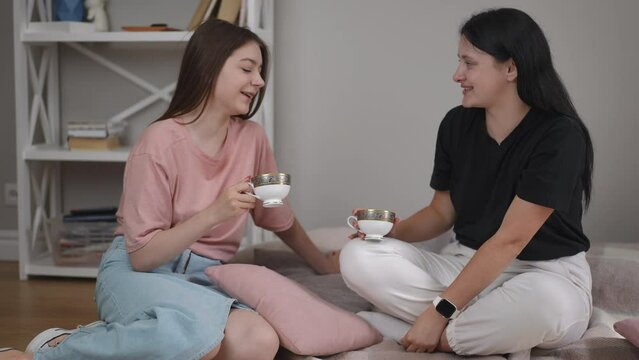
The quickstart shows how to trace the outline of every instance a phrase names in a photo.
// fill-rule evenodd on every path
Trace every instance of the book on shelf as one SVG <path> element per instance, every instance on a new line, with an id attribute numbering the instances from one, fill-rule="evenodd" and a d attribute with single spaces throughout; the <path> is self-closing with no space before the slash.
<path id="1" fill-rule="evenodd" d="M 77 122 L 69 122 L 67 125 L 67 136 L 93 138 L 106 138 L 112 135 L 120 135 L 124 130 L 124 124 L 120 123 L 99 123 Z"/>
<path id="2" fill-rule="evenodd" d="M 248 0 L 241 0 L 241 4 L 240 11 L 238 19 L 238 26 L 243 27 L 247 27 L 247 22 L 248 12 L 247 5 Z"/>
<path id="3" fill-rule="evenodd" d="M 54 237 L 54 251 L 53 253 L 54 263 L 59 266 L 98 266 L 100 262 L 102 255 L 109 247 L 113 239 L 115 231 L 118 225 L 113 214 L 101 217 L 97 217 L 89 218 L 88 215 L 79 216 L 75 216 L 71 215 L 64 215 L 62 219 L 58 218 L 53 220 L 51 230 Z M 84 210 L 94 210 L 92 209 L 81 209 Z"/>
<path id="4" fill-rule="evenodd" d="M 116 222 L 117 220 L 115 213 L 111 214 L 106 213 L 104 214 L 68 214 L 63 216 L 63 222 Z"/>
<path id="5" fill-rule="evenodd" d="M 100 206 L 102 207 L 80 208 L 76 208 L 69 211 L 70 215 L 86 215 L 107 214 L 116 214 L 119 207 L 113 206 Z"/>
<path id="6" fill-rule="evenodd" d="M 88 129 L 86 130 L 68 130 L 67 132 L 67 136 L 73 137 L 92 138 L 106 138 L 110 135 L 106 129 L 101 130 L 97 129 L 92 130 Z"/>
<path id="7" fill-rule="evenodd" d="M 214 4 L 217 1 L 213 0 L 200 0 L 195 12 L 192 17 L 186 30 L 192 31 L 204 21 L 207 17 L 207 13 L 210 15 L 209 9 L 212 3 Z"/>
<path id="8" fill-rule="evenodd" d="M 201 20 L 200 24 L 205 21 L 211 17 L 216 17 L 219 10 L 220 4 L 222 0 L 211 0 L 209 4 L 207 9 L 202 20 Z"/>
<path id="9" fill-rule="evenodd" d="M 93 122 L 75 121 L 70 121 L 66 124 L 68 129 L 97 129 L 116 128 L 123 125 L 121 123 L 117 123 L 101 122 L 97 123 Z"/>
<path id="10" fill-rule="evenodd" d="M 111 150 L 120 147 L 120 141 L 118 135 L 112 135 L 105 138 L 96 138 L 80 137 L 68 136 L 67 138 L 68 148 L 71 150 Z"/>
<path id="11" fill-rule="evenodd" d="M 188 30 L 192 31 L 208 19 L 212 17 L 227 21 L 236 24 L 240 23 L 240 26 L 244 26 L 246 21 L 246 1 L 240 0 L 200 0 L 200 2 L 188 25 Z M 244 10 L 244 15 L 241 14 Z"/>
<path id="12" fill-rule="evenodd" d="M 219 11 L 216 18 L 227 21 L 231 23 L 236 23 L 238 19 L 242 3 L 242 0 L 221 0 Z"/>

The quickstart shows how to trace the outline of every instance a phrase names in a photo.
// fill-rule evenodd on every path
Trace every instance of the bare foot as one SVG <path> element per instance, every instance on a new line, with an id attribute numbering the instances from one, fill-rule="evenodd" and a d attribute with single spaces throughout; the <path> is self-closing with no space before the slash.
<path id="1" fill-rule="evenodd" d="M 49 347 L 55 347 L 65 340 L 68 335 L 66 334 L 62 335 L 61 335 L 53 339 L 47 343 Z"/>

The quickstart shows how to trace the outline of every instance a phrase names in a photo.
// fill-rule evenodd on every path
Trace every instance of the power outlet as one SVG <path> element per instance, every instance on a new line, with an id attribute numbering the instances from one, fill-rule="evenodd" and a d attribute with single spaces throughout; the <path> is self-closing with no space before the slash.
<path id="1" fill-rule="evenodd" d="M 17 184 L 15 183 L 5 183 L 4 186 L 4 204 L 7 206 L 15 206 L 17 205 L 18 197 Z"/>

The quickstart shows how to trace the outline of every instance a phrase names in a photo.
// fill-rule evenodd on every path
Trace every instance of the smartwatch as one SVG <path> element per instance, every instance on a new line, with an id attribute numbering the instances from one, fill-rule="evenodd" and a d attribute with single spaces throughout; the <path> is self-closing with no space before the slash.
<path id="1" fill-rule="evenodd" d="M 453 320 L 459 316 L 460 312 L 454 304 L 446 299 L 445 299 L 438 296 L 432 301 L 436 311 L 445 318 L 449 320 Z"/>

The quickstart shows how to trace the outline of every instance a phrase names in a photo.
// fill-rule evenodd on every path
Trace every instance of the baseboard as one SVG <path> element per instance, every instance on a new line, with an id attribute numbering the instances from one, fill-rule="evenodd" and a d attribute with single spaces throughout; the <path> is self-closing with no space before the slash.
<path id="1" fill-rule="evenodd" d="M 7 261 L 16 261 L 19 259 L 18 244 L 18 230 L 0 230 L 0 260 Z"/>

